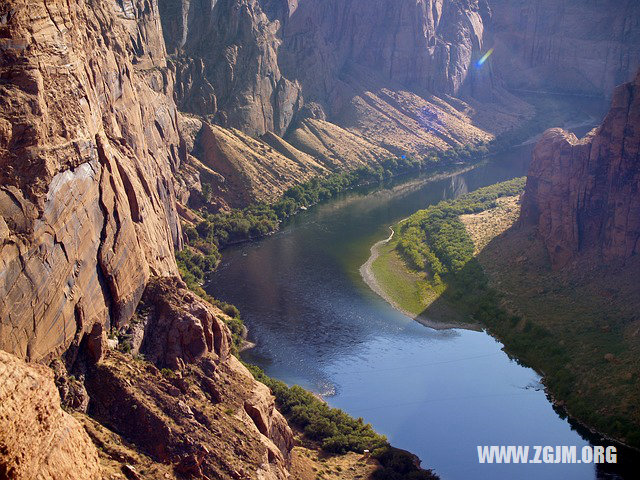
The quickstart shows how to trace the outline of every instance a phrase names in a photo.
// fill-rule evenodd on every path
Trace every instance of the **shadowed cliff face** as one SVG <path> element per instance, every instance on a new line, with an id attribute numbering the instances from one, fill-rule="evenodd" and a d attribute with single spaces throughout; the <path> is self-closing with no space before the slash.
<path id="1" fill-rule="evenodd" d="M 581 253 L 590 252 L 601 256 L 602 262 L 623 261 L 640 252 L 640 72 L 634 81 L 620 86 L 614 92 L 611 108 L 602 125 L 581 140 L 560 129 L 553 129 L 546 132 L 535 148 L 522 205 L 522 222 L 534 224 L 543 238 L 554 268 L 562 267 Z"/>
<path id="2" fill-rule="evenodd" d="M 349 123 L 344 117 L 354 97 L 385 87 L 394 91 L 407 90 L 423 97 L 453 95 L 514 108 L 514 101 L 501 86 L 509 88 L 609 95 L 615 85 L 630 79 L 640 63 L 640 5 L 633 0 L 596 2 L 541 0 L 418 0 L 325 0 L 207 0 L 203 2 L 161 0 L 160 9 L 168 51 L 173 55 L 178 80 L 177 99 L 182 109 L 205 116 L 223 126 L 235 127 L 249 134 L 262 134 L 269 129 L 282 137 L 289 129 L 305 102 L 319 102 L 330 121 L 342 127 Z M 492 47 L 496 52 L 482 68 L 476 68 L 476 61 Z M 495 133 L 491 122 L 479 126 Z"/>
<path id="3" fill-rule="evenodd" d="M 285 74 L 292 78 L 300 78 L 305 96 L 336 108 L 336 91 L 342 81 L 343 70 L 357 65 L 365 67 L 380 76 L 410 89 L 438 94 L 457 95 L 471 74 L 471 61 L 478 58 L 483 47 L 484 23 L 489 13 L 486 2 L 470 0 L 455 2 L 436 0 L 404 1 L 367 0 L 314 2 L 306 0 L 301 2 L 284 27 L 283 63 Z"/>
<path id="4" fill-rule="evenodd" d="M 299 85 L 281 75 L 278 64 L 278 52 L 281 42 L 279 34 L 280 24 L 278 20 L 271 21 L 263 11 L 258 0 L 206 0 L 202 2 L 160 0 L 159 4 L 168 52 L 173 56 L 172 64 L 177 76 L 176 100 L 181 110 L 205 116 L 222 126 L 237 128 L 251 135 L 257 135 L 272 131 L 280 135 L 285 132 L 293 117 L 302 104 Z M 280 15 L 285 11 L 273 10 L 277 5 L 273 1 L 272 13 Z"/>
<path id="5" fill-rule="evenodd" d="M 492 22 L 486 27 L 492 36 L 489 41 L 496 46 L 493 61 L 494 67 L 509 88 L 590 94 L 609 96 L 617 85 L 631 80 L 640 64 L 640 3 L 635 0 L 614 0 L 594 1 L 572 0 L 488 0 L 492 10 Z"/>
<path id="6" fill-rule="evenodd" d="M 0 123 L 0 348 L 36 361 L 62 352 L 97 323 L 128 321 L 151 274 L 177 273 L 172 249 L 182 241 L 176 213 L 172 172 L 179 167 L 176 108 L 171 98 L 173 81 L 165 68 L 165 53 L 156 6 L 142 1 L 74 3 L 17 1 L 1 6 Z"/>

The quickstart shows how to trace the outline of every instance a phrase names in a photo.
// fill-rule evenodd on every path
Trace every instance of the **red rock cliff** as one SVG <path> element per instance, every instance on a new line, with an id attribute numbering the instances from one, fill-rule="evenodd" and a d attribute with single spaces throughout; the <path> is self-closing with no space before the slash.
<path id="1" fill-rule="evenodd" d="M 605 262 L 622 261 L 640 252 L 640 72 L 634 81 L 617 87 L 613 96 L 611 108 L 602 125 L 582 140 L 560 129 L 552 129 L 546 132 L 535 148 L 522 203 L 522 222 L 537 225 L 540 234 L 543 238 L 554 267 L 562 267 L 582 252 L 594 253 Z"/>
<path id="2" fill-rule="evenodd" d="M 174 176 L 181 165 L 178 113 L 173 100 L 173 78 L 166 61 L 157 5 L 154 1 L 53 1 L 4 2 L 0 6 L 0 284 L 0 478 L 121 478 L 122 472 L 128 478 L 258 478 L 281 480 L 288 478 L 293 436 L 285 420 L 276 409 L 274 398 L 230 352 L 230 335 L 223 312 L 193 295 L 178 278 L 173 248 L 181 246 L 181 233 L 176 211 Z M 153 364 L 116 351 L 104 332 L 111 326 L 135 329 L 135 350 L 141 349 L 155 364 L 176 369 L 171 375 L 161 373 Z M 43 363 L 64 353 L 64 363 L 57 361 L 56 378 L 66 408 L 79 410 L 72 416 L 63 411 L 50 368 L 25 363 L 22 359 Z M 146 312 L 134 313 L 142 297 Z M 128 454 L 113 453 L 127 444 Z"/>
<path id="3" fill-rule="evenodd" d="M 177 273 L 173 252 L 181 237 L 175 206 L 172 172 L 179 166 L 176 109 L 172 99 L 172 79 L 165 67 L 165 52 L 156 5 L 147 1 L 94 2 L 36 1 L 18 0 L 0 5 L 0 300 L 0 348 L 32 361 L 60 353 L 96 323 L 125 322 L 132 314 L 150 275 Z"/>

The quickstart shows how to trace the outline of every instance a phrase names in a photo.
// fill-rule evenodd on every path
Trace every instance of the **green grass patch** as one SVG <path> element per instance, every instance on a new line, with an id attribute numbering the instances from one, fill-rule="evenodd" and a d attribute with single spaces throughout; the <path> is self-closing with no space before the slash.
<path id="1" fill-rule="evenodd" d="M 397 242 L 392 241 L 379 247 L 379 257 L 372 264 L 372 272 L 385 294 L 401 309 L 414 315 L 419 315 L 443 292 L 427 287 L 426 281 L 427 275 L 423 272 L 409 271 L 396 249 Z"/>
<path id="2" fill-rule="evenodd" d="M 523 191 L 525 179 L 520 178 L 483 188 L 454 200 L 444 201 L 417 212 L 396 226 L 396 237 L 380 249 L 381 255 L 373 262 L 372 270 L 380 286 L 397 305 L 411 313 L 420 314 L 444 294 L 451 303 L 462 303 L 467 305 L 466 313 L 471 313 L 476 305 L 488 294 L 488 284 L 481 267 L 474 258 L 474 245 L 459 217 L 463 214 L 476 213 L 496 207 L 498 198 L 517 195 Z"/>

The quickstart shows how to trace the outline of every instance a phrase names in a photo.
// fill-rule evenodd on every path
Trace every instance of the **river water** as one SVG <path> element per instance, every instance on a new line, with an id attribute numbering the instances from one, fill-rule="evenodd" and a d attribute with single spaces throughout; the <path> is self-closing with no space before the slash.
<path id="1" fill-rule="evenodd" d="M 502 350 L 502 345 L 487 333 L 457 329 L 441 331 L 430 329 L 397 312 L 364 284 L 357 269 L 367 260 L 371 244 L 388 236 L 388 226 L 427 205 L 527 173 L 532 146 L 518 147 L 492 158 L 489 163 L 470 171 L 435 181 L 418 180 L 370 192 L 352 192 L 299 214 L 280 232 L 261 241 L 225 250 L 221 267 L 213 275 L 207 290 L 214 296 L 238 306 L 256 347 L 243 353 L 244 359 L 262 367 L 269 375 L 322 394 L 331 406 L 342 408 L 355 417 L 362 416 L 397 447 L 406 449 L 420 456 L 424 466 L 434 469 L 444 479 L 456 480 L 477 479 L 577 479 L 616 478 L 590 464 L 562 465 L 491 465 L 478 463 L 477 445 L 576 445 L 578 453 L 589 442 L 553 409 L 540 384 L 540 375 L 510 359 Z"/>

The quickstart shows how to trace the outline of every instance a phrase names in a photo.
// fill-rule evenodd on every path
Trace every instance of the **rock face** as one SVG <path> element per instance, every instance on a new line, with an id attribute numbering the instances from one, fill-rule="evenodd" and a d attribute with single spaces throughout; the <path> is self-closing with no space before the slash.
<path id="1" fill-rule="evenodd" d="M 281 73 L 278 64 L 278 52 L 281 42 L 279 35 L 280 24 L 278 20 L 271 21 L 263 11 L 259 0 L 206 0 L 202 2 L 159 0 L 168 53 L 174 55 L 173 67 L 176 72 L 177 82 L 176 97 L 179 106 L 182 110 L 212 118 L 221 126 L 237 128 L 250 135 L 261 135 L 271 130 L 280 136 L 285 132 L 295 114 L 302 104 L 299 85 L 287 79 Z M 271 13 L 277 12 L 272 8 L 268 8 Z"/>
<path id="2" fill-rule="evenodd" d="M 145 320 L 145 334 L 141 350 L 149 360 L 161 367 L 177 369 L 186 363 L 193 363 L 206 355 L 211 355 L 221 360 L 227 360 L 230 353 L 229 335 L 224 325 L 216 316 L 216 310 L 187 289 L 185 285 L 177 276 L 153 280 L 146 288 L 142 301 L 143 308 L 148 309 Z"/>
<path id="3" fill-rule="evenodd" d="M 522 222 L 536 225 L 544 241 L 554 267 L 561 268 L 582 252 L 594 252 L 603 262 L 622 262 L 640 252 L 640 72 L 634 81 L 620 86 L 614 92 L 611 108 L 602 125 L 581 140 L 559 128 L 547 131 L 535 147 L 522 204 Z"/>
<path id="4" fill-rule="evenodd" d="M 437 149 L 482 140 L 484 135 L 499 133 L 519 122 L 528 109 L 505 91 L 504 85 L 515 89 L 564 91 L 608 95 L 613 86 L 630 79 L 640 62 L 640 4 L 632 0 L 596 2 L 541 0 L 411 0 L 325 0 L 209 0 L 202 2 L 161 0 L 160 7 L 166 43 L 177 75 L 176 97 L 182 109 L 205 117 L 211 122 L 256 136 L 270 131 L 288 138 L 297 127 L 309 101 L 323 107 L 328 121 L 395 154 L 401 151 L 423 155 L 417 144 Z M 461 132 L 451 114 L 482 130 Z M 475 66 L 478 59 L 492 47 L 496 52 L 482 68 Z M 450 95 L 464 98 L 466 105 L 448 101 Z"/>
<path id="5" fill-rule="evenodd" d="M 176 274 L 173 248 L 181 243 L 180 225 L 177 218 L 172 174 L 179 166 L 179 142 L 175 106 L 172 100 L 172 78 L 165 67 L 165 54 L 156 4 L 142 1 L 71 3 L 60 1 L 16 1 L 0 5 L 0 79 L 0 324 L 0 348 L 35 361 L 61 353 L 97 323 L 122 323 L 129 319 L 151 274 Z"/>
<path id="6" fill-rule="evenodd" d="M 88 412 L 103 424 L 122 436 L 158 462 L 172 464 L 176 472 L 189 477 L 222 479 L 261 478 L 273 480 L 289 478 L 288 470 L 293 442 L 293 435 L 286 421 L 276 409 L 274 399 L 267 387 L 255 381 L 252 375 L 230 352 L 231 335 L 224 323 L 225 314 L 187 290 L 186 285 L 177 278 L 154 279 L 146 289 L 137 317 L 145 324 L 145 336 L 141 351 L 159 367 L 179 368 L 173 372 L 161 371 L 147 361 L 131 362 L 131 357 L 115 351 L 108 351 L 102 360 L 87 370 L 87 389 L 91 399 Z"/>
<path id="7" fill-rule="evenodd" d="M 640 63 L 640 3 L 634 0 L 608 0 L 593 2 L 577 0 L 489 0 L 492 13 L 492 22 L 486 27 L 492 37 L 488 42 L 495 46 L 493 61 L 494 68 L 509 87 L 530 90 L 577 92 L 609 96 L 616 86 L 632 79 Z"/>
<path id="8" fill-rule="evenodd" d="M 41 479 L 102 479 L 96 448 L 78 421 L 61 409 L 59 395 L 53 380 L 53 372 L 47 368 L 40 365 L 27 364 L 14 356 L 0 350 L 0 478 L 7 479 L 24 480 L 36 478 Z"/>

